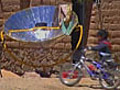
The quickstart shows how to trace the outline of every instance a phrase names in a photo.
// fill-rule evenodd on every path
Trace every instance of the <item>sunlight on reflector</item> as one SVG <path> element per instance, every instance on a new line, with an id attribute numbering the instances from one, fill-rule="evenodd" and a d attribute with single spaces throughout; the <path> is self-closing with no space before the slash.
<path id="1" fill-rule="evenodd" d="M 41 31 L 38 30 L 36 31 L 34 31 L 35 37 L 35 38 L 40 39 L 43 41 L 47 38 L 48 38 L 48 37 L 50 33 L 50 31 L 40 30 Z"/>

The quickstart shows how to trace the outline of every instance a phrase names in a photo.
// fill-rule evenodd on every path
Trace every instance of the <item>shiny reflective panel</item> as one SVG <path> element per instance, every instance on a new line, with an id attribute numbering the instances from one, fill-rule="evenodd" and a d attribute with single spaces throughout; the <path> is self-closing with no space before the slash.
<path id="1" fill-rule="evenodd" d="M 37 23 L 42 23 L 42 22 L 46 23 L 46 26 L 51 27 L 54 21 L 53 21 L 54 19 L 56 7 L 54 6 L 41 6 L 39 7 L 35 7 L 31 8 L 18 12 L 10 17 L 6 22 L 4 28 L 5 32 L 8 36 L 10 29 L 11 30 L 29 29 L 34 28 Z M 9 35 L 11 37 L 14 39 L 21 40 L 21 41 L 34 42 L 44 41 L 52 39 L 59 36 L 63 34 L 61 30 L 43 30 L 37 29 L 33 31 L 21 32 L 14 32 L 10 34 L 12 35 Z"/>

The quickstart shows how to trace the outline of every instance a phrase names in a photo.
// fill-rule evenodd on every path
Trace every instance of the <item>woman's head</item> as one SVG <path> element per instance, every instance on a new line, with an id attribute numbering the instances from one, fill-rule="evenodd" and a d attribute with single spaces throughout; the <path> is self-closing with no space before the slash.
<path id="1" fill-rule="evenodd" d="M 105 30 L 99 30 L 97 33 L 98 40 L 104 40 L 108 38 L 108 32 Z"/>

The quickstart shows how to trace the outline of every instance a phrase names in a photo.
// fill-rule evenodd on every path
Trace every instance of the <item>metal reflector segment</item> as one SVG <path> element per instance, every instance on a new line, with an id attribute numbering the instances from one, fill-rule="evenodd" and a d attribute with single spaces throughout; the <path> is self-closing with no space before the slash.
<path id="1" fill-rule="evenodd" d="M 57 16 L 55 14 L 56 7 L 54 6 L 41 6 L 39 7 L 35 7 L 31 8 L 18 12 L 10 17 L 6 22 L 4 26 L 5 35 L 6 34 L 10 36 L 10 37 L 16 40 L 18 40 L 28 42 L 38 42 L 50 40 L 61 35 L 63 35 L 62 31 L 60 30 L 48 30 L 36 29 L 32 31 L 29 31 L 30 29 L 36 27 L 34 26 L 39 26 L 39 24 L 46 23 L 46 25 L 44 26 L 51 27 L 52 27 L 52 25 L 54 18 L 58 18 L 53 16 Z M 9 35 L 10 30 L 14 31 L 18 30 L 18 32 L 14 32 Z M 24 31 L 24 29 L 28 29 L 28 31 Z M 21 31 L 19 30 L 23 30 L 23 32 Z"/>

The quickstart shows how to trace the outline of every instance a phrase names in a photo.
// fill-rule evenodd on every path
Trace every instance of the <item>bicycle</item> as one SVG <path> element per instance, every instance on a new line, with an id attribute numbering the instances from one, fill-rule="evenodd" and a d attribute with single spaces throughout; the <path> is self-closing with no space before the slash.
<path id="1" fill-rule="evenodd" d="M 73 86 L 79 82 L 82 79 L 83 75 L 83 71 L 82 73 L 83 67 L 86 71 L 87 69 L 87 72 L 90 77 L 94 77 L 99 80 L 100 85 L 105 89 L 112 89 L 112 90 L 117 88 L 120 84 L 120 79 L 119 81 L 120 73 L 120 69 L 119 71 L 118 66 L 119 65 L 115 64 L 111 67 L 109 67 L 108 63 L 103 63 L 105 64 L 95 61 L 94 61 L 88 58 L 86 58 L 85 54 L 87 50 L 87 48 L 85 48 L 81 50 L 82 54 L 80 59 L 76 64 L 72 64 L 61 68 L 59 76 L 60 81 L 65 85 L 69 86 Z M 90 62 L 96 69 L 94 72 L 87 66 L 86 62 Z"/>

